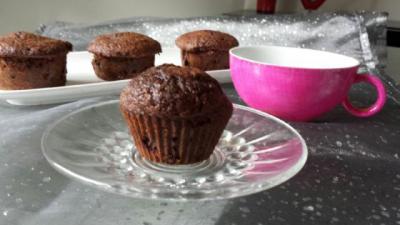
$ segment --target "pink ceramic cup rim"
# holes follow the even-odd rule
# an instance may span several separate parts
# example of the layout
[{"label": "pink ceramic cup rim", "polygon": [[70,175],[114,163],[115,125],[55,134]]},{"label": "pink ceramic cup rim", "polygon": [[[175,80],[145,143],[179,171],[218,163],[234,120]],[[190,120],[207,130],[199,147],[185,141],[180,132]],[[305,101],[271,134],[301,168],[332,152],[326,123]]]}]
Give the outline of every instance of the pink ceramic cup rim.
[{"label": "pink ceramic cup rim", "polygon": [[[342,69],[358,67],[360,63],[357,59],[345,55],[319,50],[280,46],[274,46],[264,45],[262,46],[241,46],[235,47],[229,50],[229,54],[241,60],[262,65],[276,67],[292,69],[313,70],[321,70]],[[290,61],[290,53],[294,51],[298,52],[292,55],[303,55],[303,58],[294,58]],[[315,60],[319,60],[318,62],[308,61],[302,61],[303,59],[307,59],[311,58]],[[285,62],[276,62],[280,57],[287,61]],[[324,64],[327,66],[315,66]],[[279,51],[280,55],[274,54]],[[260,53],[265,55],[255,55]],[[261,60],[257,58],[264,58]]]}]

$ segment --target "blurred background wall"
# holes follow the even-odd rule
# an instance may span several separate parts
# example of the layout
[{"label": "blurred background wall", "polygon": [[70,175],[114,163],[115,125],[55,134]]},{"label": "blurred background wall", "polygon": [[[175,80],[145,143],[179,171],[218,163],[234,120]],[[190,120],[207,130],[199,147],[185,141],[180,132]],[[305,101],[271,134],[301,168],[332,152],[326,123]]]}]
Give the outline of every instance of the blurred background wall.
[{"label": "blurred background wall", "polygon": [[[46,23],[54,21],[87,22],[93,22],[137,16],[181,17],[211,15],[219,15],[223,13],[247,9],[256,9],[256,0],[40,0],[0,0],[0,34],[18,30],[34,31],[41,23]],[[320,9],[324,11],[341,10],[369,10],[388,11],[392,20],[400,20],[400,0],[327,0]],[[277,0],[277,12],[292,12],[304,10],[299,0]]]},{"label": "blurred background wall", "polygon": [[84,22],[95,22],[137,16],[183,17],[210,15],[219,15],[225,12],[237,11],[244,8],[244,0],[0,0],[0,34],[18,30],[24,30],[31,31],[36,29],[39,24],[55,21]]},{"label": "blurred background wall", "polygon": [[[390,18],[392,20],[396,20],[400,21],[400,0],[326,0],[325,3],[317,10],[324,11],[347,10],[367,10],[384,11],[389,12]],[[289,12],[304,11],[303,7],[300,0],[277,0],[277,12]],[[245,9],[255,9],[257,0],[245,0]]]}]

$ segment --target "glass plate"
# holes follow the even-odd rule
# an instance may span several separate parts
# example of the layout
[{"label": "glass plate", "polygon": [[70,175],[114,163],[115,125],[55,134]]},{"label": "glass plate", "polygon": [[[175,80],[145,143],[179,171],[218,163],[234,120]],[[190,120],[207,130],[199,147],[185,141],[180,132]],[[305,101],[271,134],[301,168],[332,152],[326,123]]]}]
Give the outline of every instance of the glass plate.
[{"label": "glass plate", "polygon": [[247,195],[271,188],[286,181],[295,175],[304,166],[307,156],[307,148],[303,139],[292,127],[280,120],[267,114],[244,106],[234,105],[234,112],[212,156],[207,160],[200,163],[182,166],[173,166],[153,163],[142,158],[136,150],[119,110],[119,100],[114,100],[97,104],[80,109],[62,118],[47,128],[42,138],[42,149],[45,157],[54,168],[63,174],[87,184],[103,190],[137,198],[172,200],[184,201],[189,200],[209,200],[230,198]]}]

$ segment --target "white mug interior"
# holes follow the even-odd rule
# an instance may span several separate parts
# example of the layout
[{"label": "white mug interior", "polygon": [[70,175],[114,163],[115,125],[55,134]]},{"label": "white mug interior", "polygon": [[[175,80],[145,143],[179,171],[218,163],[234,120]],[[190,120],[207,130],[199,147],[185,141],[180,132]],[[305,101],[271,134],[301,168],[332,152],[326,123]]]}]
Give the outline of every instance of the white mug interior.
[{"label": "white mug interior", "polygon": [[230,54],[243,60],[255,63],[275,66],[292,68],[311,69],[338,69],[355,67],[359,65],[359,61],[351,57],[339,54],[324,51],[308,49],[276,46],[241,46],[230,49]]}]

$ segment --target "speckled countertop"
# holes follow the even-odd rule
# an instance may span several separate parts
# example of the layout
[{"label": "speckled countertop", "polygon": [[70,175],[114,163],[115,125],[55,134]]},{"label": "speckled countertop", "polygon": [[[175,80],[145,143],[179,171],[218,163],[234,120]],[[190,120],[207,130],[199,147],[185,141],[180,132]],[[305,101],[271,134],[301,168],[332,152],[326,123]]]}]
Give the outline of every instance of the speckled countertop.
[{"label": "speckled countertop", "polygon": [[[291,123],[303,135],[309,147],[309,158],[303,170],[291,180],[271,190],[240,198],[220,201],[179,203],[130,199],[96,190],[62,176],[49,166],[41,154],[39,140],[43,127],[34,125],[24,126],[29,121],[35,121],[42,124],[78,108],[99,101],[98,98],[75,103],[65,104],[48,109],[44,106],[32,107],[20,109],[7,105],[1,106],[0,115],[2,119],[0,125],[5,125],[12,121],[14,128],[1,133],[0,151],[2,155],[0,159],[1,186],[0,191],[0,203],[1,211],[0,224],[97,224],[141,224],[146,225],[169,224],[216,224],[220,225],[261,224],[400,224],[400,137],[398,105],[391,101],[379,115],[369,119],[357,119],[347,114],[342,108],[338,107],[319,122],[309,123]],[[240,101],[231,85],[224,85],[224,89],[235,103]],[[44,110],[52,116],[42,117]],[[16,137],[9,140],[9,136]]]}]

